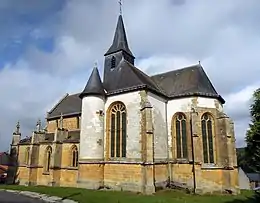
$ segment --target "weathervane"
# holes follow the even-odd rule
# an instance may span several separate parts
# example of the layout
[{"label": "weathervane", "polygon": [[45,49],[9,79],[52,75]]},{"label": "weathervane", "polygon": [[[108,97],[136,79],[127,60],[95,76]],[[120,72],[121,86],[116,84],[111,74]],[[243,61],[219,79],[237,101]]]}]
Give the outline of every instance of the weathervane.
[{"label": "weathervane", "polygon": [[119,11],[121,16],[122,14],[122,0],[120,0],[118,1],[119,5],[119,9],[121,9]]}]

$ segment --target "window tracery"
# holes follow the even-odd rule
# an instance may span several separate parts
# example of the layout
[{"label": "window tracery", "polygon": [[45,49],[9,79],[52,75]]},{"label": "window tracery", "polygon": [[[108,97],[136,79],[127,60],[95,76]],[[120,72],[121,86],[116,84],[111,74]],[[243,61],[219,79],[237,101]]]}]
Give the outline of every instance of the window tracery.
[{"label": "window tracery", "polygon": [[109,129],[110,127],[110,156],[111,158],[115,158],[126,157],[126,112],[126,108],[124,104],[120,102],[113,104],[111,108],[110,109],[109,116],[110,124]]},{"label": "window tracery", "polygon": [[202,135],[203,151],[203,159],[204,163],[214,163],[214,148],[213,131],[213,120],[211,115],[207,113],[206,113],[202,115],[201,122]]}]

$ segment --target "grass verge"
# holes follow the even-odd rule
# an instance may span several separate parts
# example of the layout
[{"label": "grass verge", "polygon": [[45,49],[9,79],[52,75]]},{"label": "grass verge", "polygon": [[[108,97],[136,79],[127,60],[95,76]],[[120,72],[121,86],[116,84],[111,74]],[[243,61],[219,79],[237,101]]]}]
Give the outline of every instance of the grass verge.
[{"label": "grass verge", "polygon": [[250,191],[242,191],[240,195],[235,196],[227,195],[192,195],[177,191],[161,191],[153,195],[148,196],[134,193],[127,192],[105,191],[99,191],[89,190],[78,188],[53,187],[37,186],[29,186],[7,185],[0,185],[0,189],[7,189],[14,190],[29,191],[41,193],[46,194],[53,196],[58,196],[66,199],[66,198],[75,200],[81,203],[103,203],[101,202],[110,203],[172,203],[250,203],[259,202],[253,199],[254,194]]}]

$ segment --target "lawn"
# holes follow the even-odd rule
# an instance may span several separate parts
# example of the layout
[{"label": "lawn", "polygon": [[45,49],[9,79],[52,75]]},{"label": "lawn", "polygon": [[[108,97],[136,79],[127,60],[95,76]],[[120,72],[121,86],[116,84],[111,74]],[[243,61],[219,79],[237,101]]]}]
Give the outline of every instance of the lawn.
[{"label": "lawn", "polygon": [[149,196],[127,192],[103,191],[97,191],[75,188],[51,187],[37,186],[35,187],[31,186],[25,187],[27,186],[7,185],[9,186],[0,185],[0,189],[24,190],[42,193],[55,196],[72,199],[84,203],[103,203],[101,202],[110,203],[172,203],[248,203],[259,202],[253,200],[253,192],[248,191],[244,191],[239,195],[235,196],[227,195],[192,195],[177,191],[163,191],[159,192],[154,195]]}]

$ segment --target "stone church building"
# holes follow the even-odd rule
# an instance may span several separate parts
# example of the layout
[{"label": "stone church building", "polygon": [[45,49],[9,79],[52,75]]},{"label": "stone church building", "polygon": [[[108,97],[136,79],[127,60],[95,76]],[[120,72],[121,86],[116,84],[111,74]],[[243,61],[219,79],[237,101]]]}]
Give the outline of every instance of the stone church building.
[{"label": "stone church building", "polygon": [[83,91],[78,94],[65,95],[47,114],[46,120],[47,124],[46,128],[42,129],[39,122],[32,135],[22,139],[18,124],[17,129],[13,134],[13,140],[11,146],[11,153],[18,159],[17,180],[21,185],[41,185],[78,187],[92,189],[109,188],[113,190],[134,191],[150,194],[166,183],[173,183],[186,184],[190,189],[195,188],[197,192],[216,192],[231,191],[235,193],[239,193],[238,174],[233,121],[223,112],[224,100],[216,91],[200,63],[168,72],[155,75],[147,75],[135,66],[135,58],[129,47],[123,22],[123,17],[119,15],[112,45],[104,55],[103,81],[98,70],[95,66]]}]

